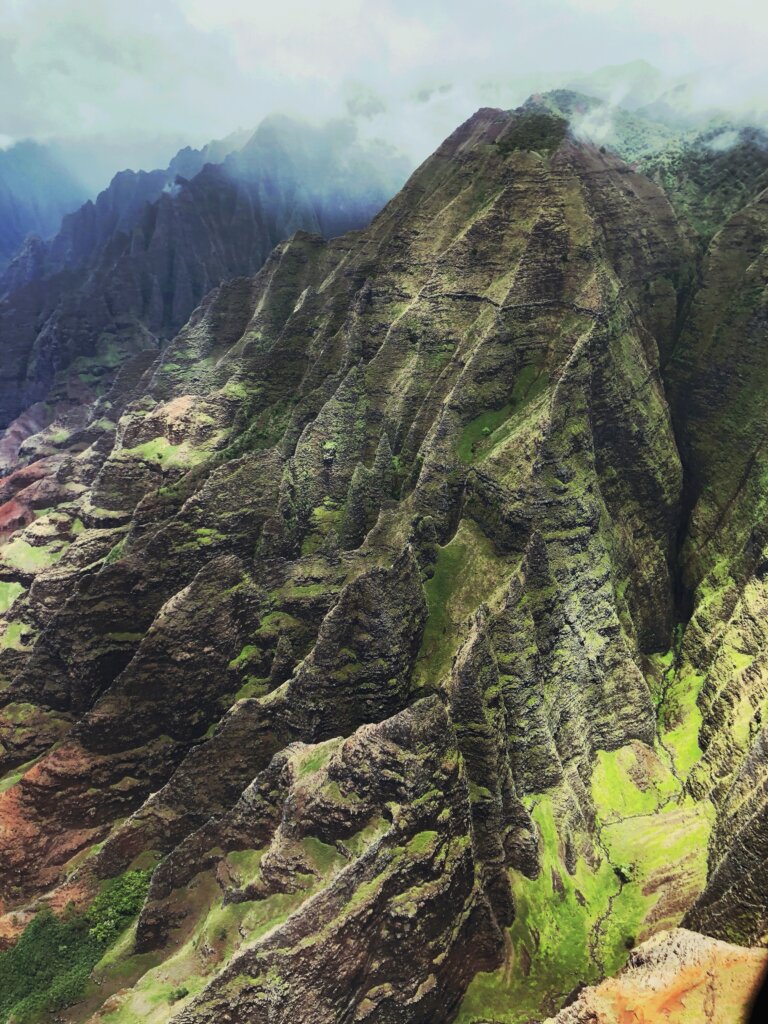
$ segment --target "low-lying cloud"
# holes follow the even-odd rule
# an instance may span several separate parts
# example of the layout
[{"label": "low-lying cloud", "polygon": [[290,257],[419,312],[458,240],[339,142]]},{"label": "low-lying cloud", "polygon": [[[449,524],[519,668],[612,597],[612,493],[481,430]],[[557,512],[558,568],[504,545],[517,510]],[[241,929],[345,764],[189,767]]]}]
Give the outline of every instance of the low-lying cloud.
[{"label": "low-lying cloud", "polygon": [[[183,140],[198,145],[240,127],[255,126],[267,113],[284,112],[317,120],[345,116],[356,120],[360,133],[386,138],[419,160],[479,105],[514,106],[534,90],[581,83],[606,100],[651,103],[683,82],[685,105],[700,110],[722,106],[763,116],[768,75],[764,55],[768,50],[768,7],[753,0],[732,0],[726,5],[708,0],[540,0],[374,0],[286,0],[270,5],[247,0],[134,0],[127,5],[91,0],[4,0],[0,34],[0,140],[98,137],[112,146],[134,145],[138,154],[150,142]],[[606,129],[599,119],[589,128],[595,139]]]}]

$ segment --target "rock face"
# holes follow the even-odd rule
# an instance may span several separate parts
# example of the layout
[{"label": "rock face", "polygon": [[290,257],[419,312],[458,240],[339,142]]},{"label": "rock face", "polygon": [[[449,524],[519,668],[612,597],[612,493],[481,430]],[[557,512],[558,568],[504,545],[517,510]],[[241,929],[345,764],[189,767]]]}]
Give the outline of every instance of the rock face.
[{"label": "rock face", "polygon": [[703,715],[700,739],[703,756],[695,768],[690,783],[695,794],[710,793],[718,811],[710,852],[710,882],[688,918],[694,926],[731,941],[756,942],[768,931],[766,900],[768,869],[766,782],[766,735],[763,716],[768,694],[765,660],[766,544],[765,528],[766,434],[763,395],[766,381],[768,246],[768,193],[731,218],[712,242],[703,267],[702,284],[691,311],[690,319],[668,371],[672,407],[680,423],[681,453],[688,467],[689,528],[685,543],[683,584],[694,611],[684,639],[684,653],[698,677],[698,703]]},{"label": "rock face", "polygon": [[482,109],[447,140],[366,229],[329,240],[300,230],[274,250],[256,277],[234,277],[210,293],[160,355],[149,347],[124,363],[107,393],[26,439],[3,493],[10,537],[0,551],[0,592],[5,610],[0,656],[0,889],[3,942],[25,948],[51,924],[24,926],[42,905],[83,914],[107,879],[153,869],[139,921],[101,959],[51,968],[49,1007],[73,1021],[525,1022],[558,1012],[573,991],[621,968],[631,947],[693,914],[697,927],[756,943],[767,930],[762,823],[760,544],[762,438],[757,433],[764,340],[763,199],[736,215],[716,237],[701,268],[690,233],[661,188],[614,156],[575,140],[562,118],[536,103],[513,113]]},{"label": "rock face", "polygon": [[640,1022],[668,1021],[672,1024],[707,1021],[713,1024],[736,1024],[748,1021],[751,1001],[762,979],[768,957],[765,951],[741,948],[680,929],[662,933],[631,952],[628,965],[617,977],[581,994],[573,1004],[551,1019],[550,1024],[617,1024],[628,1019]]}]

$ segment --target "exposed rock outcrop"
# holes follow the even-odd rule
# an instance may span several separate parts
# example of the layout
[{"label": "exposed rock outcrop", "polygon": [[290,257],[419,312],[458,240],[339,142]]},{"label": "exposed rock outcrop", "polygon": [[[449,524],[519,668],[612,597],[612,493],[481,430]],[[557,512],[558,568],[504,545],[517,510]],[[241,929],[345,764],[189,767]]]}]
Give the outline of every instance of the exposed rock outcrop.
[{"label": "exposed rock outcrop", "polygon": [[762,980],[768,956],[763,950],[744,949],[681,929],[664,932],[633,950],[627,967],[616,977],[580,994],[574,1003],[552,1018],[550,1024],[617,1024],[629,1018],[643,1024],[662,1020],[677,1024],[705,1021],[715,1024],[747,1024],[752,999]]}]

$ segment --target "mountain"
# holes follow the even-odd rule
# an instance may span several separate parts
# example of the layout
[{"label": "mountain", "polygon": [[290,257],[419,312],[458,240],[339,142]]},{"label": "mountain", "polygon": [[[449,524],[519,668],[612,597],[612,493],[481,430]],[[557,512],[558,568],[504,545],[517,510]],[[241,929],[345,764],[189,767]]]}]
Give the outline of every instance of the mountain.
[{"label": "mountain", "polygon": [[530,109],[545,108],[568,120],[573,132],[581,139],[610,149],[661,185],[684,222],[705,245],[725,221],[768,187],[768,133],[759,128],[717,120],[705,127],[681,129],[679,124],[650,116],[650,107],[631,110],[573,90],[557,89],[531,97],[526,106]]},{"label": "mountain", "polygon": [[[657,963],[672,997],[702,999],[703,977],[734,970],[726,1012],[742,1013],[754,983],[768,926],[766,679],[765,395],[768,192],[724,218],[708,243],[659,183],[575,134],[565,119],[538,102],[513,112],[482,108],[439,147],[365,229],[330,238],[300,230],[278,245],[255,276],[236,276],[212,290],[168,344],[125,359],[110,385],[25,439],[0,495],[8,537],[0,552],[0,593],[5,610],[0,656],[0,900],[0,1019],[31,1020],[52,1011],[69,1021],[284,1022],[530,1022],[565,1011],[562,1020],[594,1019],[604,980],[632,961],[606,992],[658,991],[642,964]],[[212,168],[156,202],[154,218],[202,201],[228,172]]]},{"label": "mountain", "polygon": [[574,133],[579,137],[598,146],[603,145],[611,149],[630,163],[658,153],[673,144],[679,143],[684,135],[680,130],[661,121],[652,119],[642,113],[573,90],[557,89],[533,97],[528,102],[528,106],[534,109],[543,106],[568,120]]},{"label": "mountain", "polygon": [[0,279],[0,293],[7,296],[20,286],[54,277],[59,271],[92,265],[104,246],[118,234],[128,234],[139,222],[145,207],[174,189],[177,177],[193,178],[209,163],[221,163],[236,150],[247,144],[253,133],[236,133],[221,140],[214,141],[200,149],[186,147],[178,151],[167,168],[148,171],[123,170],[114,175],[109,187],[98,194],[95,201],[87,201],[56,225],[59,230],[47,245],[38,238],[31,238]]},{"label": "mountain", "polygon": [[630,111],[646,108],[687,83],[685,79],[670,79],[665,74],[645,60],[638,59],[617,65],[608,65],[590,73],[576,76],[567,84],[568,88],[596,97],[611,105],[618,105]]},{"label": "mountain", "polygon": [[[199,151],[182,150],[165,171],[119,173],[100,196],[64,219],[58,234],[47,243],[32,237],[0,280],[0,343],[4,355],[0,369],[0,423],[14,439],[26,436],[28,424],[12,422],[37,402],[35,429],[58,412],[104,392],[127,356],[156,348],[180,329],[204,295],[224,279],[258,270],[276,243],[300,227],[330,236],[365,226],[406,177],[401,157],[381,147],[358,144],[343,123],[314,128],[282,117],[267,119],[244,145],[218,163],[210,163],[228,142]],[[15,458],[16,444],[4,461]]]},{"label": "mountain", "polygon": [[[175,160],[187,153],[196,159],[203,153],[202,163],[197,164],[198,171],[205,162],[220,163],[231,152],[246,143],[253,130],[238,129],[225,137],[210,141],[199,149],[190,146],[183,135],[176,134],[151,137],[107,137],[96,135],[52,139],[48,145],[59,161],[78,179],[85,183],[89,196],[95,196],[107,188],[118,168],[164,168],[170,154],[176,154]],[[186,173],[181,168],[178,173]]]},{"label": "mountain", "polygon": [[47,146],[30,141],[22,141],[4,150],[0,148],[0,272],[29,234],[36,234],[47,238],[56,231],[64,215],[77,208],[87,197],[86,189]]},{"label": "mountain", "polygon": [[[569,75],[565,79],[560,75],[557,83],[566,89],[597,98],[609,107],[615,108],[678,131],[701,131],[714,124],[737,117],[741,120],[758,117],[760,123],[764,124],[762,113],[750,98],[748,90],[744,96],[731,95],[725,106],[717,104],[718,89],[713,90],[713,82],[727,78],[732,72],[731,68],[714,66],[691,72],[672,74],[666,73],[644,60],[640,59],[617,65],[609,65],[590,73]],[[721,102],[728,94],[727,90],[720,94]]]},{"label": "mountain", "polygon": [[696,133],[646,156],[641,165],[645,173],[663,186],[673,203],[706,244],[731,215],[735,214],[768,187],[768,134],[761,129],[725,124]]}]

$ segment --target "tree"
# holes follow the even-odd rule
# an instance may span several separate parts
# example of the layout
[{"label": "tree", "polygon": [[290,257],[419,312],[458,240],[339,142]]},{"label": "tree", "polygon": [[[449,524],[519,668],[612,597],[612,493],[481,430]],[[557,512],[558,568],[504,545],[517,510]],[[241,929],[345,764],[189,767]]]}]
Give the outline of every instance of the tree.
[{"label": "tree", "polygon": [[348,491],[342,534],[342,542],[345,549],[353,549],[359,546],[365,537],[368,527],[368,513],[370,498],[370,482],[371,474],[362,463],[358,463],[353,474]]},{"label": "tree", "polygon": [[376,513],[384,500],[391,499],[394,481],[393,460],[393,455],[389,440],[386,432],[382,432],[374,459],[372,470],[372,479],[371,494],[376,506]]}]

